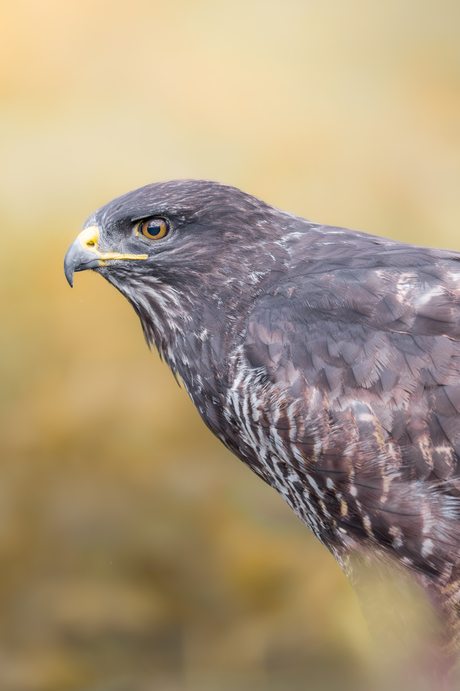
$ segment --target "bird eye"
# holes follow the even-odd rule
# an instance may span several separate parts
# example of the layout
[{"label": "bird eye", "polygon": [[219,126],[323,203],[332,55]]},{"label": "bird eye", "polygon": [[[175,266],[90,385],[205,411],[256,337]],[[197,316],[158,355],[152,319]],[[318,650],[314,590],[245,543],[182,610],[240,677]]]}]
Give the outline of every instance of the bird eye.
[{"label": "bird eye", "polygon": [[165,220],[160,218],[156,218],[141,222],[137,229],[137,233],[140,233],[149,239],[158,240],[164,238],[168,234],[169,230],[169,225]]}]

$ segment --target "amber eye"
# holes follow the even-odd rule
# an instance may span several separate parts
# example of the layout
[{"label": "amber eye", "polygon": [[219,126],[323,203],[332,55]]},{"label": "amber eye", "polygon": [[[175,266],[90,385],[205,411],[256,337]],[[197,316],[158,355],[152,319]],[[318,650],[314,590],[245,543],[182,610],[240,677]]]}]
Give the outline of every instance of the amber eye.
[{"label": "amber eye", "polygon": [[167,235],[169,231],[169,227],[167,222],[163,219],[159,218],[155,218],[141,222],[138,227],[138,233],[140,233],[149,239],[158,240],[163,238]]}]

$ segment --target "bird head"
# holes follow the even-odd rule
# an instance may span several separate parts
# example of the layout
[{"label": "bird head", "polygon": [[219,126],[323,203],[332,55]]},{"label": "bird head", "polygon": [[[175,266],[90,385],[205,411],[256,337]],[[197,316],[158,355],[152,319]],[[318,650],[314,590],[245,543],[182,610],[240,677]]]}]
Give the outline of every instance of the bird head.
[{"label": "bird head", "polygon": [[64,264],[66,278],[72,287],[74,272],[91,269],[99,273],[127,297],[140,317],[147,341],[152,342],[164,353],[166,341],[178,330],[184,331],[192,318],[199,323],[205,312],[212,312],[212,319],[230,320],[242,312],[245,303],[251,302],[265,275],[272,272],[283,252],[276,244],[292,217],[235,188],[212,182],[188,180],[152,184],[128,193],[103,206],[88,219],[83,230],[68,250]]}]

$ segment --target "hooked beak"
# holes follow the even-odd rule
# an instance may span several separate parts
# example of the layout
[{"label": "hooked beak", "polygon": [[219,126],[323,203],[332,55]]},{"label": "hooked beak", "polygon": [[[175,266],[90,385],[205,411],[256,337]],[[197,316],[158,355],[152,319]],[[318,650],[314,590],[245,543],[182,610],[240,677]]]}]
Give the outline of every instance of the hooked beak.
[{"label": "hooked beak", "polygon": [[134,260],[147,259],[149,255],[133,255],[110,252],[100,252],[98,249],[99,229],[95,226],[91,226],[81,232],[69,248],[66,254],[64,262],[64,270],[66,278],[70,286],[73,287],[73,273],[90,269],[94,269],[100,266],[104,266],[108,260],[119,259],[130,259]]}]

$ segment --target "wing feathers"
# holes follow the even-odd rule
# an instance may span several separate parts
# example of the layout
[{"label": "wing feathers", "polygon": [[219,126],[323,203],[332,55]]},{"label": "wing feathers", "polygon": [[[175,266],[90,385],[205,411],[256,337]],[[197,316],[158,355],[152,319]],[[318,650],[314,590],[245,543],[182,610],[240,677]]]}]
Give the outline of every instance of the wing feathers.
[{"label": "wing feathers", "polygon": [[[460,275],[449,260],[450,273],[435,264],[408,269],[345,269],[291,279],[260,298],[249,316],[244,350],[249,366],[265,373],[268,383],[260,394],[259,409],[265,411],[265,430],[273,436],[280,435],[276,453],[282,451],[300,477],[301,487],[308,488],[309,502],[319,515],[327,513],[340,531],[378,542],[426,572],[438,573],[449,549],[453,560],[460,560],[459,497],[460,413]],[[432,544],[426,543],[426,525],[430,519]],[[291,414],[280,413],[281,399]]]}]

